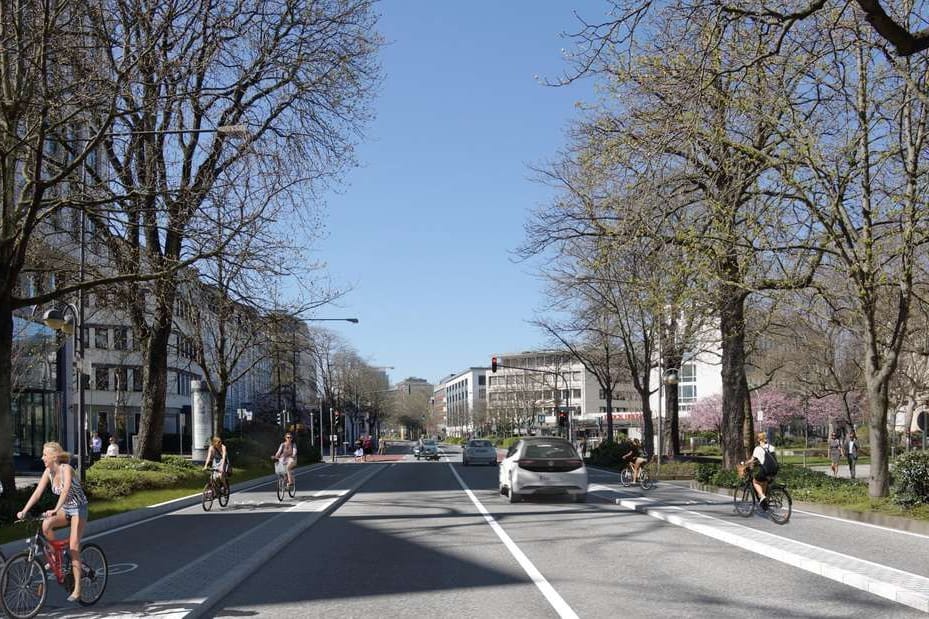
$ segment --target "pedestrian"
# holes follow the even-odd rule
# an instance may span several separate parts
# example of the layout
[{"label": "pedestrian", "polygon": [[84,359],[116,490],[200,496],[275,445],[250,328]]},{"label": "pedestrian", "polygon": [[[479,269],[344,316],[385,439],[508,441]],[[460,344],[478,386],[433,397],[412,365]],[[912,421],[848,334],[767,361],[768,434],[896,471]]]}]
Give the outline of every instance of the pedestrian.
[{"label": "pedestrian", "polygon": [[364,437],[362,445],[363,451],[363,461],[367,462],[367,456],[373,453],[373,445],[371,436],[368,435]]},{"label": "pedestrian", "polygon": [[583,436],[580,441],[580,454],[582,458],[585,458],[587,454],[587,440],[586,436]]},{"label": "pedestrian", "polygon": [[834,477],[837,477],[838,473],[839,462],[842,455],[842,444],[835,432],[832,432],[828,445],[829,456],[831,461],[831,470]]},{"label": "pedestrian", "polygon": [[42,530],[46,539],[55,540],[54,529],[69,525],[69,546],[73,579],[73,590],[66,601],[73,602],[80,600],[82,579],[81,574],[80,548],[82,535],[88,518],[88,501],[77,475],[69,463],[70,457],[57,442],[48,442],[43,446],[42,459],[46,469],[32,494],[21,511],[16,514],[17,519],[23,519],[33,505],[40,499],[46,488],[50,485],[53,494],[58,496],[55,507],[43,513]]},{"label": "pedestrian", "polygon": [[102,449],[102,440],[97,432],[93,432],[91,440],[91,462],[95,462],[100,460]]},{"label": "pedestrian", "polygon": [[855,466],[859,451],[859,445],[854,431],[851,431],[848,436],[844,445],[844,449],[848,464],[850,477],[851,479],[855,479],[856,475]]},{"label": "pedestrian", "polygon": [[107,448],[106,455],[108,457],[119,457],[119,446],[116,438],[112,436],[109,439],[109,444]]},{"label": "pedestrian", "polygon": [[389,442],[383,439],[379,441],[378,455],[385,455],[387,450],[387,443]]}]

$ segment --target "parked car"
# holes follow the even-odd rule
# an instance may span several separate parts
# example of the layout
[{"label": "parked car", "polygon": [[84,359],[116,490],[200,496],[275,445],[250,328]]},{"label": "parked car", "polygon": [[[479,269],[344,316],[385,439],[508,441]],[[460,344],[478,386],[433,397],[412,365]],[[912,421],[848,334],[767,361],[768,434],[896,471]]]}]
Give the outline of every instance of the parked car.
[{"label": "parked car", "polygon": [[490,441],[482,439],[472,439],[465,444],[462,449],[462,462],[465,467],[471,464],[480,464],[497,465],[497,456],[496,449]]},{"label": "parked car", "polygon": [[588,473],[583,461],[572,444],[565,439],[552,437],[524,437],[511,446],[500,465],[498,481],[500,494],[508,496],[510,504],[530,495],[549,495],[562,494],[570,496],[577,502],[586,501],[588,484]]},{"label": "parked car", "polygon": [[429,439],[422,439],[419,444],[419,449],[418,454],[414,447],[414,454],[418,460],[422,458],[429,460],[439,460],[438,446],[435,440]]}]

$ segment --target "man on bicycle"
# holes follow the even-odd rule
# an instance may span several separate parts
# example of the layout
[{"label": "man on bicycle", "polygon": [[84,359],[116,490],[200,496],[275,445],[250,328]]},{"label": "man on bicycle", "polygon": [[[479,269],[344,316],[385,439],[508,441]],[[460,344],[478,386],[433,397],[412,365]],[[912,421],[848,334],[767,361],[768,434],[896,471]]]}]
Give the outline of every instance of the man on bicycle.
[{"label": "man on bicycle", "polygon": [[636,437],[632,442],[630,451],[623,457],[630,465],[633,471],[633,483],[637,483],[640,469],[640,467],[648,461],[643,452],[640,440]]},{"label": "man on bicycle", "polygon": [[767,436],[765,432],[758,432],[756,435],[757,444],[752,453],[752,459],[747,464],[752,476],[752,483],[759,497],[760,505],[763,510],[767,510],[768,506],[767,491],[768,486],[771,480],[768,475],[765,469],[765,464],[768,454],[773,454],[774,448],[767,442]]}]

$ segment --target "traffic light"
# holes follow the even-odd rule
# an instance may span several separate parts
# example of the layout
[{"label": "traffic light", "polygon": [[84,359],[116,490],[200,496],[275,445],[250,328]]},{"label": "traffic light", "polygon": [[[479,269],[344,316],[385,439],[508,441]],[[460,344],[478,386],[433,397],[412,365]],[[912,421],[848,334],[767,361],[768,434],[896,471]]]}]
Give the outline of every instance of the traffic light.
[{"label": "traffic light", "polygon": [[280,425],[282,421],[282,416],[281,412],[277,412],[276,415],[277,424]]},{"label": "traffic light", "polygon": [[567,411],[558,411],[558,423],[559,427],[565,427],[567,424]]},{"label": "traffic light", "polygon": [[491,367],[492,373],[496,373],[498,365],[496,356],[493,356],[491,362]]}]

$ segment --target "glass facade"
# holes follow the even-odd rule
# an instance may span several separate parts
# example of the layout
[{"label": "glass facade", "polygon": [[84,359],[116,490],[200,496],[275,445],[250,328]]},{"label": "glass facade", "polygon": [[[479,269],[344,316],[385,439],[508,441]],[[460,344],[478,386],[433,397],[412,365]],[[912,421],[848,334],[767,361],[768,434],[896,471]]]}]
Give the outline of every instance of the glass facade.
[{"label": "glass facade", "polygon": [[59,342],[55,331],[40,323],[14,316],[12,389],[11,406],[13,426],[13,454],[18,467],[30,468],[40,462],[44,442],[60,440],[60,394],[57,389],[58,379],[57,355]]}]

